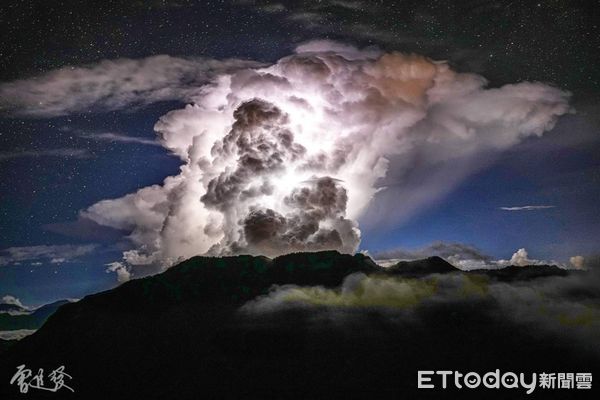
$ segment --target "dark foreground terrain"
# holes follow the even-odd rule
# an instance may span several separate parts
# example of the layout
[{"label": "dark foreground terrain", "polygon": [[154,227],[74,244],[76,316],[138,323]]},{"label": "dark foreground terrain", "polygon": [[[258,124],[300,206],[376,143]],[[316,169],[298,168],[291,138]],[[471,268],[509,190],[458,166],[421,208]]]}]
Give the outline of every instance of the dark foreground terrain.
[{"label": "dark foreground terrain", "polygon": [[[290,254],[272,260],[262,257],[193,258],[161,274],[128,282],[113,290],[88,296],[76,303],[63,305],[38,332],[0,352],[0,399],[59,398],[105,399],[310,398],[390,398],[401,399],[450,397],[473,398],[568,398],[598,395],[599,380],[591,391],[537,389],[528,397],[523,389],[502,390],[486,389],[417,390],[417,370],[453,370],[483,373],[495,370],[521,372],[592,372],[600,380],[600,356],[597,340],[587,337],[589,324],[596,324],[595,314],[558,314],[557,329],[540,327],[540,323],[520,308],[508,308],[501,298],[528,293],[532,281],[546,290],[549,284],[587,306],[598,302],[598,292],[577,289],[578,279],[588,280],[551,266],[513,267],[504,271],[464,273],[437,257],[383,269],[363,254],[352,256],[331,252]],[[62,364],[73,379],[66,382],[76,391],[51,393],[32,389],[25,395],[9,382],[20,364],[50,372]],[[563,329],[577,329],[583,324],[582,337],[563,333]],[[348,274],[367,283],[354,290]],[[573,284],[554,283],[564,279],[575,279]],[[319,294],[301,288],[314,287]]]}]

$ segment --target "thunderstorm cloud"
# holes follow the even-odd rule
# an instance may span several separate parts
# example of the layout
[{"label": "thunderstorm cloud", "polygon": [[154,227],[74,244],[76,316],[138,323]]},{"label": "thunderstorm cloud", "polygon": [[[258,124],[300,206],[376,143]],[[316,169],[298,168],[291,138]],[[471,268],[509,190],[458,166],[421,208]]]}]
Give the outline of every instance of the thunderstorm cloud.
[{"label": "thunderstorm cloud", "polygon": [[[570,111],[569,94],[546,84],[525,82],[487,89],[485,78],[476,74],[455,72],[448,64],[417,55],[367,49],[321,40],[300,45],[294,53],[269,66],[236,60],[224,61],[167,59],[117,60],[83,68],[57,70],[34,81],[18,81],[0,86],[1,97],[14,99],[9,107],[20,107],[22,115],[58,115],[90,108],[115,109],[175,98],[193,103],[163,115],[154,127],[160,143],[183,161],[178,175],[167,177],[162,184],[145,187],[123,197],[101,201],[82,211],[80,216],[107,227],[128,232],[132,248],[123,253],[124,268],[150,264],[164,269],[183,259],[200,254],[222,255],[247,253],[274,256],[292,251],[334,249],[347,253],[355,252],[360,242],[360,224],[376,198],[388,196],[378,217],[390,221],[402,221],[443,196],[477,168],[480,155],[498,153],[551,129],[560,116]],[[393,188],[382,184],[393,173]],[[91,89],[82,96],[81,87]]]}]

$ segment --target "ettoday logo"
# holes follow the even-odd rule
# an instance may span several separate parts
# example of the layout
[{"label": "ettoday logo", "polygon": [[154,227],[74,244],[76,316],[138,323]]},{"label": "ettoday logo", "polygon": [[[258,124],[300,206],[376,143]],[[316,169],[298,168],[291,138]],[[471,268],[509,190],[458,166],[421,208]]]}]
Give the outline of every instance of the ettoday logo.
[{"label": "ettoday logo", "polygon": [[418,371],[417,383],[418,389],[430,389],[439,388],[446,389],[452,384],[459,389],[465,388],[472,389],[478,388],[482,386],[489,389],[498,389],[502,388],[511,389],[521,389],[525,390],[527,394],[531,394],[538,386],[544,389],[591,389],[592,377],[592,373],[533,373],[529,374],[509,372],[501,373],[499,369],[481,375],[475,372],[462,373],[458,371],[450,371],[446,370],[434,371]]}]

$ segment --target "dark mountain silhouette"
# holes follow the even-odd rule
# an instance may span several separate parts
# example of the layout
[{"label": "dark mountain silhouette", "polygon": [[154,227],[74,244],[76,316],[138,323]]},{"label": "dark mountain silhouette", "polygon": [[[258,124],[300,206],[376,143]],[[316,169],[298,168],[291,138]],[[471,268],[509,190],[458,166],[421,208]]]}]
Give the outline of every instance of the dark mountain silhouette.
[{"label": "dark mountain silhouette", "polygon": [[543,277],[556,276],[566,276],[573,273],[578,273],[581,271],[569,271],[558,267],[554,265],[530,265],[526,266],[509,266],[504,268],[493,270],[475,270],[470,272],[475,273],[483,273],[493,277],[501,281],[529,280]]},{"label": "dark mountain silhouette", "polygon": [[434,256],[425,259],[413,261],[401,261],[389,267],[389,272],[393,274],[404,275],[418,276],[436,273],[445,273],[456,272],[461,271],[440,257]]},{"label": "dark mountain silhouette", "polygon": [[[486,372],[497,368],[522,372],[537,371],[541,365],[552,371],[586,371],[599,364],[595,354],[576,352],[559,340],[541,340],[538,335],[508,319],[490,314],[497,306],[488,299],[460,301],[452,304],[436,303],[416,308],[414,322],[391,319],[376,310],[341,310],[333,314],[313,309],[291,309],[263,315],[249,316],[238,311],[248,301],[268,293],[272,285],[339,286],[346,276],[355,272],[412,276],[433,273],[462,273],[438,257],[398,264],[388,269],[377,266],[369,257],[359,254],[353,256],[327,251],[314,253],[298,253],[274,258],[243,256],[218,258],[194,257],[160,274],[127,282],[112,290],[88,296],[78,302],[62,305],[36,333],[23,339],[0,355],[0,399],[18,397],[17,388],[7,384],[19,364],[51,371],[62,364],[73,377],[71,384],[76,393],[61,391],[60,398],[104,399],[108,398],[179,399],[216,398],[326,398],[343,396],[358,397],[410,398],[439,397],[440,391],[417,391],[416,386],[417,369],[445,369]],[[51,398],[50,394],[32,390],[26,398]],[[486,397],[506,398],[506,392],[486,391]],[[481,392],[449,392],[462,397],[481,396]],[[557,390],[549,396],[562,399],[565,395]],[[522,272],[509,270],[508,275]]]}]

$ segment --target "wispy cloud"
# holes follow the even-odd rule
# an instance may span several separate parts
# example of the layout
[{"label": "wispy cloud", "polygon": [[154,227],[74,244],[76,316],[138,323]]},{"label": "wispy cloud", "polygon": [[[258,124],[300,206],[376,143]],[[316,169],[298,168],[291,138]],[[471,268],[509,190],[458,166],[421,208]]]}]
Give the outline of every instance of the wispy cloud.
[{"label": "wispy cloud", "polygon": [[[340,33],[353,39],[370,39],[385,43],[401,44],[412,43],[427,45],[439,44],[440,40],[433,41],[422,36],[406,36],[406,32],[400,32],[393,26],[384,26],[372,23],[373,19],[390,11],[375,2],[368,2],[356,0],[320,0],[314,1],[291,3],[284,5],[278,2],[269,2],[257,4],[246,1],[241,1],[237,3],[243,6],[251,5],[264,13],[274,15],[278,18],[301,24],[300,28],[325,34],[330,33],[338,34]],[[337,18],[331,18],[333,12]]]},{"label": "wispy cloud", "polygon": [[130,136],[122,133],[106,131],[105,132],[99,131],[86,131],[85,129],[75,128],[68,126],[63,126],[58,129],[63,132],[68,132],[74,135],[76,135],[84,139],[96,141],[114,142],[131,143],[156,146],[161,146],[161,143],[154,139],[145,138],[137,136]]},{"label": "wispy cloud", "polygon": [[0,339],[5,340],[11,341],[12,340],[21,340],[21,339],[34,333],[35,331],[36,330],[21,329],[19,330],[0,331]]},{"label": "wispy cloud", "polygon": [[[269,13],[277,13],[286,11],[287,9],[283,4],[279,3],[274,3],[270,4],[266,4],[258,7],[259,10]],[[244,3],[239,3],[242,4]]]},{"label": "wispy cloud", "polygon": [[140,144],[144,145],[161,146],[159,142],[155,140],[138,137],[129,136],[117,133],[109,132],[99,133],[88,134],[82,135],[82,137],[98,141],[116,142]]},{"label": "wispy cloud", "polygon": [[0,153],[0,161],[22,158],[35,157],[33,158],[42,157],[49,157],[70,158],[83,159],[92,157],[92,154],[87,149],[69,148],[62,148],[58,149],[38,150],[7,151]]},{"label": "wispy cloud", "polygon": [[[356,10],[360,11],[364,10],[367,5],[363,1],[341,0],[331,0],[328,2],[332,5],[352,10]],[[370,4],[367,6],[371,6]]]},{"label": "wispy cloud", "polygon": [[500,207],[501,210],[508,211],[528,211],[544,209],[548,209],[555,208],[555,206],[553,205],[526,205],[524,206]]},{"label": "wispy cloud", "polygon": [[10,115],[33,117],[51,117],[83,112],[115,110],[151,104],[160,101],[176,100],[193,101],[196,96],[201,94],[201,87],[212,80],[216,75],[249,67],[260,66],[257,62],[234,59],[218,60],[198,57],[192,58],[181,58],[164,55],[158,55],[141,59],[129,59],[103,60],[98,63],[79,67],[70,66],[51,71],[35,78],[0,83],[0,112]]},{"label": "wispy cloud", "polygon": [[315,12],[304,11],[300,12],[294,12],[289,14],[288,19],[290,20],[302,23],[306,27],[316,28],[322,26],[320,25],[326,23],[326,16],[320,13]]},{"label": "wispy cloud", "polygon": [[43,262],[54,264],[58,264],[72,261],[90,253],[97,248],[97,244],[89,244],[87,245],[47,245],[16,247],[11,247],[0,251],[0,266],[13,265],[18,265],[24,262],[36,263]]}]

